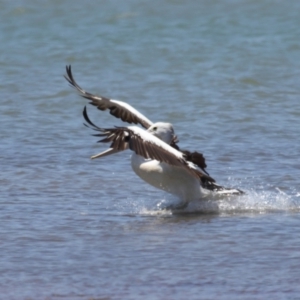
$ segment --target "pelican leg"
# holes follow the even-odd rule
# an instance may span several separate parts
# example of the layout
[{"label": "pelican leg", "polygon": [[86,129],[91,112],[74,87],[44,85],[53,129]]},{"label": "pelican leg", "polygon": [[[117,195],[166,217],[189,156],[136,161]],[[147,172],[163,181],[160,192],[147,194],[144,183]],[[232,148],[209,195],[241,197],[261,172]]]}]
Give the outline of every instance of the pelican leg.
[{"label": "pelican leg", "polygon": [[189,202],[185,201],[183,202],[182,202],[178,204],[172,204],[168,205],[164,208],[162,209],[166,210],[170,210],[174,211],[178,210],[182,210],[186,208],[187,208],[188,204],[188,203]]}]

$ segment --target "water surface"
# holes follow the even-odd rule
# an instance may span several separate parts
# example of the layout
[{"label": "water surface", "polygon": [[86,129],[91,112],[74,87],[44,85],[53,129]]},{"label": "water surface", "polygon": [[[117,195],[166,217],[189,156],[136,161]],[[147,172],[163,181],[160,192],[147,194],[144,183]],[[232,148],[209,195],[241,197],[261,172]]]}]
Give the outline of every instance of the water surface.
[{"label": "water surface", "polygon": [[[87,1],[83,3],[71,1],[1,1],[0,6],[0,84],[1,98],[0,167],[1,206],[0,211],[0,294],[3,299],[273,299],[298,299],[300,294],[300,213],[300,181],[299,177],[300,129],[300,25],[298,1],[177,1]],[[104,149],[83,125],[82,111],[85,103],[63,79],[66,64],[71,64],[78,83],[89,91],[128,102],[154,121],[165,121],[173,123],[181,147],[202,152],[206,158],[209,172],[220,184],[242,188],[247,194],[242,197],[194,203],[182,215],[159,211],[159,206],[177,200],[144,183],[131,171],[129,151],[102,160],[90,161],[90,156]],[[88,106],[88,111],[95,124],[106,127],[125,124],[106,113]]]}]

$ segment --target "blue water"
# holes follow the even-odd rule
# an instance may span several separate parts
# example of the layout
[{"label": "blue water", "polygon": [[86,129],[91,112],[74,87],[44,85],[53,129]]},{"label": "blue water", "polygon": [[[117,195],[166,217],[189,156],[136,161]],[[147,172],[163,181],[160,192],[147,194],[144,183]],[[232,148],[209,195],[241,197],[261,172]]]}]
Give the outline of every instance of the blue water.
[{"label": "blue water", "polygon": [[[1,200],[0,213],[0,299],[264,299],[300,299],[300,159],[300,81],[300,1],[243,0],[187,1],[48,1],[0,1],[0,90],[1,94],[0,173]],[[74,75],[79,84],[88,91],[128,102],[153,121],[172,122],[182,148],[199,151],[205,154],[209,172],[219,184],[240,188],[246,192],[246,196],[193,203],[183,215],[160,211],[159,206],[176,201],[173,197],[151,187],[138,178],[130,168],[130,151],[92,162],[88,157],[105,149],[83,125],[82,111],[86,101],[78,96],[63,77],[67,64],[71,64]],[[89,105],[88,111],[92,120],[101,127],[125,126],[120,120]]]}]

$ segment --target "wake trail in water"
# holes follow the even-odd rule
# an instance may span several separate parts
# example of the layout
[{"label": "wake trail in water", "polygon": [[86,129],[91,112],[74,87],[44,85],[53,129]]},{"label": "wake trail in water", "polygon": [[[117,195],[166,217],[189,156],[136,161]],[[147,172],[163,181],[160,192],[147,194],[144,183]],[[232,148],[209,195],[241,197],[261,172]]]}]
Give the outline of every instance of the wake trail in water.
[{"label": "wake trail in water", "polygon": [[300,212],[300,193],[298,192],[292,194],[288,194],[282,191],[278,187],[273,191],[254,191],[252,190],[246,191],[245,195],[240,196],[222,197],[223,198],[213,196],[206,200],[201,200],[190,202],[187,208],[180,210],[165,210],[167,200],[163,200],[158,203],[156,208],[154,210],[143,208],[139,210],[139,214],[152,215],[166,215],[190,213],[215,214],[227,214],[250,213],[256,214],[282,212]]}]

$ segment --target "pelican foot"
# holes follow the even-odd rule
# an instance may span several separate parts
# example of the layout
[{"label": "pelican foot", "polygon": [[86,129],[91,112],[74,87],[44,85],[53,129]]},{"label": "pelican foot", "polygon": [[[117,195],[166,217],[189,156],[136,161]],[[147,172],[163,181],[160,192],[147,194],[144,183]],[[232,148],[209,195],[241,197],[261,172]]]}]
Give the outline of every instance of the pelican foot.
[{"label": "pelican foot", "polygon": [[169,210],[174,211],[181,210],[185,209],[188,205],[188,202],[182,202],[184,203],[174,204],[168,205],[163,208],[165,210]]}]

